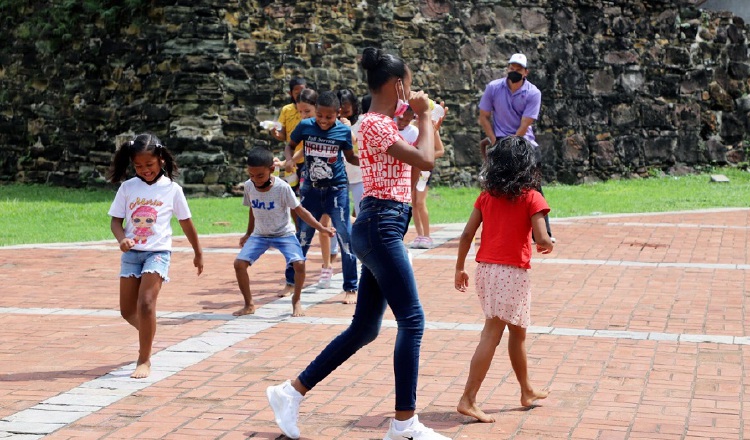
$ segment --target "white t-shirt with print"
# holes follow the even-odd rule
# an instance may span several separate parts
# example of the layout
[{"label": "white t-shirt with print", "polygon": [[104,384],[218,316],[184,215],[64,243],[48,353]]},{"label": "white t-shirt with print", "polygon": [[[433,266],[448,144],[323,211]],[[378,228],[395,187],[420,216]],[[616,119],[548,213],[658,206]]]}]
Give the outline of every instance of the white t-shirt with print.
[{"label": "white t-shirt with print", "polygon": [[288,183],[282,179],[272,175],[273,182],[268,191],[262,192],[257,190],[251,180],[247,180],[244,185],[244,194],[243,205],[250,207],[253,211],[254,221],[254,229],[251,235],[265,237],[281,237],[295,234],[295,228],[292,222],[289,210],[297,208],[300,204]]},{"label": "white t-shirt with print", "polygon": [[158,181],[150,185],[146,183],[136,176],[122,183],[108,212],[111,217],[126,219],[125,233],[126,237],[135,240],[135,245],[132,249],[140,251],[172,251],[172,238],[171,217],[175,216],[179,221],[191,218],[191,213],[181,187],[166,176],[162,176]]}]

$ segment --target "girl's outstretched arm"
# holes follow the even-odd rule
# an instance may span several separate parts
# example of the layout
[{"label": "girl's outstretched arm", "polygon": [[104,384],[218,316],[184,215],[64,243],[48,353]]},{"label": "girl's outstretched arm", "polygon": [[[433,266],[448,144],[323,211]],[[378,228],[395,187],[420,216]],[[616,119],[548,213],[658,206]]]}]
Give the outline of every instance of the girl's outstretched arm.
[{"label": "girl's outstretched arm", "polygon": [[203,271],[203,264],[202,249],[198,237],[197,231],[191,219],[189,218],[184,220],[179,220],[180,225],[194,251],[194,265],[197,269],[197,274],[200,275]]},{"label": "girl's outstretched arm", "polygon": [[466,225],[460,237],[455,274],[455,288],[460,291],[465,292],[469,283],[469,277],[464,268],[467,255],[477,230],[482,222],[482,213],[478,209],[474,208]]}]

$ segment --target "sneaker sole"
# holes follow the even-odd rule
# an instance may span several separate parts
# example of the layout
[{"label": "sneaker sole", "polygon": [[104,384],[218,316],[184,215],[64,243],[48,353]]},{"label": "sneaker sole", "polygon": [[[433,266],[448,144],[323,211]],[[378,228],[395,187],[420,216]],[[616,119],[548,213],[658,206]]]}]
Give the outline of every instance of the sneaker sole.
[{"label": "sneaker sole", "polygon": [[273,390],[274,386],[269,386],[266,390],[267,399],[274,413],[274,420],[277,425],[284,435],[292,439],[299,439],[299,436],[294,436],[290,433],[285,430],[281,425],[280,420],[277,416],[277,412],[280,412],[280,409],[277,410],[276,406],[274,403],[273,394]]}]

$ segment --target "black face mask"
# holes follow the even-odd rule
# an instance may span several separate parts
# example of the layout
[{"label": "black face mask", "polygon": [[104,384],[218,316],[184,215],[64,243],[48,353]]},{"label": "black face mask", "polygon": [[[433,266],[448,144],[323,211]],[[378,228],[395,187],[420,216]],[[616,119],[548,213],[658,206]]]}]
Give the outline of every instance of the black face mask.
[{"label": "black face mask", "polygon": [[264,189],[268,187],[272,184],[272,180],[270,177],[269,180],[262,185],[259,186],[257,185],[253,182],[253,186],[254,185],[256,189]]},{"label": "black face mask", "polygon": [[159,173],[154,179],[150,181],[146,181],[144,178],[139,175],[136,174],[136,176],[144,182],[150,185],[154,183],[158,180],[163,176],[165,175],[165,172],[162,168]]},{"label": "black face mask", "polygon": [[520,73],[516,71],[512,71],[507,74],[507,78],[511,83],[515,83],[519,82],[523,80],[523,75]]}]

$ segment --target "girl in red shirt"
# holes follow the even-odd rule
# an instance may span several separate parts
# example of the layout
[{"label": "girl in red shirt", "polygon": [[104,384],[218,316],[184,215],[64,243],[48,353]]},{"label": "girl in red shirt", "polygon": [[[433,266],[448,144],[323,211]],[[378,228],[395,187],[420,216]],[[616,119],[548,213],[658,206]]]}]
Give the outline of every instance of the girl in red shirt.
[{"label": "girl in red shirt", "polygon": [[531,387],[528,377],[525,343],[527,328],[530,322],[530,283],[531,235],[533,230],[538,252],[545,254],[552,252],[553,244],[546,230],[544,217],[550,210],[544,198],[537,190],[540,178],[536,165],[533,148],[523,137],[509,136],[498,140],[487,152],[487,158],[480,173],[480,181],[482,189],[460,239],[455,275],[455,289],[465,292],[470,278],[464,269],[465,260],[476,232],[485,219],[481,237],[481,245],[477,253],[476,290],[486,319],[479,343],[471,360],[470,369],[464,392],[457,407],[458,412],[475,418],[482,422],[495,422],[494,418],[477,407],[476,396],[487,373],[506,326],[509,330],[508,349],[511,364],[521,388],[521,404],[525,407],[532,406],[535,400],[547,398],[548,390],[536,391]]}]

